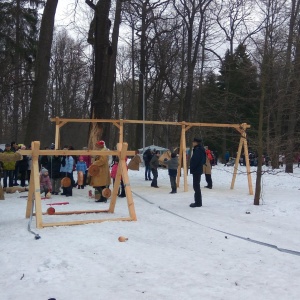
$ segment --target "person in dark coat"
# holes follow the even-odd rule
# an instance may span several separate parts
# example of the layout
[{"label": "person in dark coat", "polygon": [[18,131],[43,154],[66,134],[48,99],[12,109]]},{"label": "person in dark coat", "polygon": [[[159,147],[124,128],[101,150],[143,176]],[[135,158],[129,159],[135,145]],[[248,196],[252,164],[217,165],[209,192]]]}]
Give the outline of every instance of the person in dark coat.
[{"label": "person in dark coat", "polygon": [[51,193],[54,195],[58,195],[60,191],[61,181],[61,175],[60,171],[62,159],[60,156],[54,155],[56,156],[50,156],[48,162],[48,167],[47,167],[51,181],[52,189]]},{"label": "person in dark coat", "polygon": [[153,178],[151,183],[151,187],[159,188],[158,187],[157,183],[158,173],[159,160],[160,152],[158,151],[157,150],[151,159],[150,163],[150,167],[152,172]]},{"label": "person in dark coat", "polygon": [[152,180],[151,175],[150,160],[151,162],[152,156],[153,156],[151,151],[149,147],[145,152],[144,151],[143,157],[145,168],[145,178],[146,182],[148,180]]},{"label": "person in dark coat", "polygon": [[202,140],[198,138],[194,138],[193,143],[193,154],[190,160],[190,172],[193,176],[194,201],[195,202],[190,204],[190,207],[194,208],[195,207],[201,207],[202,205],[202,198],[200,184],[201,176],[203,172],[203,165],[205,164],[206,160],[206,155],[204,147],[202,145]]}]

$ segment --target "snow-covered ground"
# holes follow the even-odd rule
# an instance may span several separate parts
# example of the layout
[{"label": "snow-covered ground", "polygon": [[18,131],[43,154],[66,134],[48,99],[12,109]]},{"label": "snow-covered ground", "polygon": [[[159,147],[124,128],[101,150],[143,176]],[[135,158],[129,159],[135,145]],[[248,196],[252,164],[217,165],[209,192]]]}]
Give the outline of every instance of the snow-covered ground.
[{"label": "snow-covered ground", "polygon": [[[6,201],[0,201],[0,300],[40,300],[53,298],[57,300],[92,300],[105,299],[109,300],[146,299],[153,300],[244,299],[288,299],[300,299],[300,224],[299,220],[300,206],[300,168],[295,167],[295,172],[291,174],[272,172],[263,175],[261,205],[253,206],[253,196],[249,196],[247,178],[244,172],[238,174],[234,190],[230,189],[233,168],[220,165],[213,167],[213,190],[202,188],[203,208],[190,208],[189,204],[193,202],[192,176],[188,175],[189,191],[183,193],[183,177],[177,194],[170,194],[169,178],[166,169],[159,170],[158,189],[150,188],[150,182],[144,180],[144,169],[128,172],[137,216],[137,222],[107,222],[73,226],[62,226],[36,229],[34,217],[30,228],[42,237],[36,240],[27,229],[28,221],[25,217],[26,199],[19,196],[24,194],[5,194]],[[55,206],[56,211],[71,210],[106,209],[109,204],[95,202],[88,197],[88,187],[83,190],[73,189],[73,197],[55,196],[42,202],[44,212],[50,203],[68,201],[69,205]],[[44,216],[44,222],[67,221],[71,219],[96,219],[104,216],[90,215],[70,216]],[[114,215],[109,217],[129,216],[126,198],[118,198]],[[129,241],[122,243],[118,241],[119,236],[126,236]],[[206,184],[202,175],[201,187]],[[255,174],[253,174],[253,190],[255,186]]]}]

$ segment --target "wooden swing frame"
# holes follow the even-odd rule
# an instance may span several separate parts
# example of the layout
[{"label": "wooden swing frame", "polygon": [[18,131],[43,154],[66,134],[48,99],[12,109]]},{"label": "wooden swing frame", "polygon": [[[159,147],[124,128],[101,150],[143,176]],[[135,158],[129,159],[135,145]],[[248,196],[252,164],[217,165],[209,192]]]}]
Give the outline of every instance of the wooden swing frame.
[{"label": "wooden swing frame", "polygon": [[[40,141],[35,141],[31,143],[32,150],[19,150],[22,155],[32,155],[32,165],[26,212],[26,218],[30,218],[31,213],[33,210],[33,204],[35,200],[35,207],[36,227],[39,228],[57,226],[78,225],[92,223],[98,223],[108,221],[135,221],[137,220],[127,169],[125,160],[126,156],[133,156],[136,151],[127,151],[128,145],[127,143],[118,143],[116,151],[83,150],[40,150]],[[120,185],[121,177],[122,176],[125,188],[129,217],[117,218],[99,219],[63,222],[59,222],[47,223],[43,222],[42,216],[47,213],[42,212],[41,196],[40,191],[40,179],[38,159],[40,155],[88,155],[92,156],[101,155],[106,156],[111,155],[115,155],[119,157],[119,162],[114,186],[109,207],[107,210],[91,210],[77,211],[55,212],[55,215],[89,214],[90,213],[114,213],[118,191]]]},{"label": "wooden swing frame", "polygon": [[[236,130],[241,134],[236,158],[234,168],[230,189],[234,188],[239,162],[243,147],[244,151],[245,157],[249,157],[246,130],[251,127],[248,123],[236,124],[229,124],[207,123],[178,122],[153,121],[139,120],[127,120],[119,119],[121,120],[107,119],[69,119],[56,117],[49,119],[56,124],[55,139],[55,148],[58,149],[60,145],[60,128],[66,124],[71,122],[76,123],[111,123],[119,129],[119,143],[123,143],[124,131],[124,124],[138,124],[161,125],[168,125],[181,126],[180,150],[179,155],[179,164],[177,174],[177,187],[179,187],[180,181],[181,168],[183,167],[184,185],[184,192],[188,192],[187,173],[186,146],[186,132],[193,127],[204,127],[227,128],[232,128]],[[249,160],[246,158],[246,166],[249,194],[253,196],[253,191],[251,173]]]}]

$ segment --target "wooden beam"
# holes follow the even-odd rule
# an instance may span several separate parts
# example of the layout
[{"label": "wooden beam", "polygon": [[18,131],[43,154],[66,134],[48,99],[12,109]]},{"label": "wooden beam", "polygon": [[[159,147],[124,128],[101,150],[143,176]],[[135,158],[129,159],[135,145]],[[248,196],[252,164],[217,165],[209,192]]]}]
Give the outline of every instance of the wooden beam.
[{"label": "wooden beam", "polygon": [[[50,150],[38,150],[38,154],[41,155],[48,155],[52,156],[57,155],[75,155],[77,156],[82,155],[93,156],[100,155],[100,154],[104,156],[113,155],[119,156],[120,152],[116,150],[98,151],[100,150],[52,150],[48,149]],[[30,155],[32,154],[32,150],[17,150],[23,155]],[[126,155],[129,156],[133,156],[136,154],[135,151],[131,150],[132,151],[126,151]]]},{"label": "wooden beam", "polygon": [[[107,210],[86,210],[82,211],[68,211],[60,212],[56,212],[52,215],[71,215],[76,214],[76,215],[80,214],[84,214],[99,213],[109,213],[109,211]],[[44,212],[43,215],[48,215],[48,213],[46,212]]]},{"label": "wooden beam", "polygon": [[[157,121],[135,120],[123,120],[121,121],[125,124],[140,124],[161,125],[167,125],[182,126],[180,125],[184,124],[187,126],[192,126],[213,127],[219,127],[236,128],[240,128],[242,124],[244,129],[252,127],[246,123],[238,124],[229,124],[207,123],[201,123],[183,122],[179,122]],[[59,119],[61,122],[86,123],[117,123],[118,121],[114,119],[68,119],[63,118]],[[51,118],[49,119],[53,122],[57,121],[57,118]]]},{"label": "wooden beam", "polygon": [[42,227],[46,227],[63,226],[81,225],[93,223],[98,223],[114,221],[136,221],[129,217],[125,217],[123,218],[108,219],[94,220],[81,220],[77,221],[61,222],[46,223],[42,223]]}]

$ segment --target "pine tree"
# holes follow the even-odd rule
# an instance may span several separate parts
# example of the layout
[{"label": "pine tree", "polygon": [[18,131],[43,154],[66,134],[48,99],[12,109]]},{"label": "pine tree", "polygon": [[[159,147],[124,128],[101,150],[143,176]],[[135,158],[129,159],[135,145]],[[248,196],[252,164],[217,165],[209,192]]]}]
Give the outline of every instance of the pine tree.
[{"label": "pine tree", "polygon": [[256,127],[257,126],[258,104],[258,83],[256,67],[252,63],[246,51],[246,46],[243,45],[239,45],[232,56],[228,50],[226,53],[220,69],[220,75],[218,78],[218,84],[222,99],[222,103],[221,104],[224,117],[223,119],[224,123],[248,123]]}]

